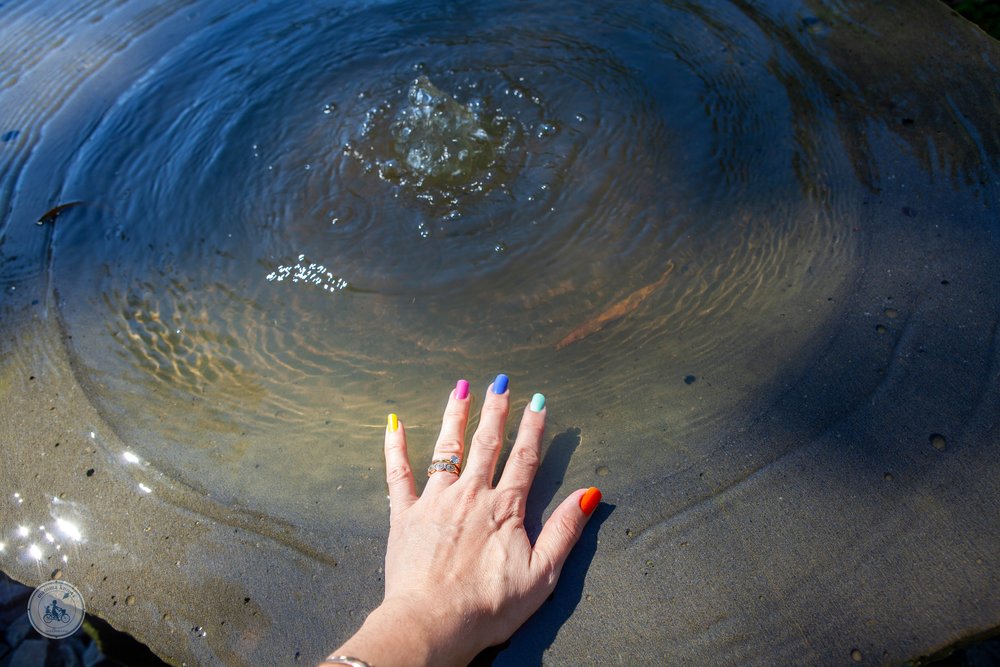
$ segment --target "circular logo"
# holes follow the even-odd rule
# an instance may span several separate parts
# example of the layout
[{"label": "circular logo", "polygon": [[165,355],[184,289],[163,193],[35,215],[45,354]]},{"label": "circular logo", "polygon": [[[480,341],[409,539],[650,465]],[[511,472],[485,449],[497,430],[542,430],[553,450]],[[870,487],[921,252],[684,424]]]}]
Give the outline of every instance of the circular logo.
[{"label": "circular logo", "polygon": [[77,631],[82,624],[85,614],[85,606],[83,596],[77,588],[68,582],[57,580],[50,580],[39,585],[31,595],[28,605],[28,614],[31,625],[44,637],[58,639],[66,637]]}]

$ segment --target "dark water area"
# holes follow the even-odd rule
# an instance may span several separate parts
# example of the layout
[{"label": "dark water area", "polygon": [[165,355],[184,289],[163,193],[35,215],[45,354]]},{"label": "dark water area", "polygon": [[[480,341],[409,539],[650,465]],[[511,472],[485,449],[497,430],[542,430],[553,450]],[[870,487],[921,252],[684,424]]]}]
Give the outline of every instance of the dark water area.
[{"label": "dark water area", "polygon": [[[92,591],[96,611],[134,632],[169,662],[317,659],[377,601],[387,511],[380,447],[386,412],[396,412],[407,426],[415,465],[429,457],[441,409],[455,380],[466,376],[479,396],[497,371],[511,375],[514,415],[536,390],[549,398],[549,435],[531,520],[571,489],[598,483],[609,503],[570,565],[562,592],[496,660],[588,664],[593,660],[814,663],[909,660],[1000,625],[995,589],[996,485],[998,266],[1000,55],[994,41],[934,2],[731,2],[440,3],[400,2],[2,4],[0,10],[0,277],[4,293],[0,387],[12,409],[0,429],[11,440],[1,480],[14,501],[1,522],[0,568],[24,582],[70,561],[19,528],[69,520],[81,569],[65,575]],[[148,590],[147,617],[130,618],[103,596],[109,559],[140,535],[165,535],[117,578]],[[331,610],[329,624],[287,632],[300,591],[311,586]],[[226,597],[255,609],[235,626],[199,633]],[[596,654],[587,648],[598,623],[609,623],[617,639]],[[37,481],[59,466],[74,473],[68,490]]]}]

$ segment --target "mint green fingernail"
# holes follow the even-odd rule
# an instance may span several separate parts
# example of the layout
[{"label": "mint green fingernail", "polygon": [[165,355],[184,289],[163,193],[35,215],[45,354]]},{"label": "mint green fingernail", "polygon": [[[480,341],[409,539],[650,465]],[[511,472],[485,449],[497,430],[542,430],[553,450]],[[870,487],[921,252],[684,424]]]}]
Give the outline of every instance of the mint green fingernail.
[{"label": "mint green fingernail", "polygon": [[529,406],[531,411],[535,412],[539,412],[544,408],[545,404],[545,398],[543,394],[539,393],[535,393],[532,398]]}]

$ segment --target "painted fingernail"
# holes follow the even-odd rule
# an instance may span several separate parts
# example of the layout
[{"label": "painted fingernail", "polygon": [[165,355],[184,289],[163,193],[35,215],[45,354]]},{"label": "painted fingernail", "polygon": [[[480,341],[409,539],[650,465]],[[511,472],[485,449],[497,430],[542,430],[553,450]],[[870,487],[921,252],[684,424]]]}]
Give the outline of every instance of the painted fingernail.
[{"label": "painted fingernail", "polygon": [[595,487],[590,487],[583,495],[580,500],[580,509],[588,516],[592,514],[602,499],[602,495],[599,489]]},{"label": "painted fingernail", "polygon": [[455,390],[455,397],[459,400],[463,400],[468,397],[469,391],[469,384],[467,380],[462,379],[457,382]]},{"label": "painted fingernail", "polygon": [[387,420],[387,427],[390,432],[396,432],[399,426],[397,414],[393,413],[389,413]]},{"label": "painted fingernail", "polygon": [[539,393],[535,393],[532,398],[529,407],[531,411],[538,413],[544,408],[545,404],[545,398],[543,394]]},{"label": "painted fingernail", "polygon": [[509,380],[507,375],[501,373],[497,375],[493,383],[493,393],[498,394],[502,394],[506,392],[508,385]]}]

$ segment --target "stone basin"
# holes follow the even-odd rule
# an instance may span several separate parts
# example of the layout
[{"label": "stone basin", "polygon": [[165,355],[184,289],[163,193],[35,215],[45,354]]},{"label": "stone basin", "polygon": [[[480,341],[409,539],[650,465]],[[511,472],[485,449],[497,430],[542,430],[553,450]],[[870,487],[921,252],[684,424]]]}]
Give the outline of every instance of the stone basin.
[{"label": "stone basin", "polygon": [[[554,597],[491,659],[497,664],[883,664],[915,659],[999,627],[1000,349],[997,344],[1000,55],[996,42],[934,0],[899,3],[812,1],[523,4],[301,3],[280,9],[212,0],[152,7],[141,2],[0,5],[0,393],[0,491],[0,570],[31,586],[58,574],[81,589],[88,608],[174,664],[314,663],[355,629],[379,600],[387,513],[379,452],[385,412],[398,412],[414,438],[414,463],[427,459],[446,394],[457,377],[468,377],[479,396],[496,371],[511,375],[515,415],[536,389],[547,395],[550,419],[542,469],[530,502],[531,527],[569,490],[597,483],[606,499],[571,558]],[[493,142],[440,173],[399,165],[407,109],[438,104],[462,143]]]}]

